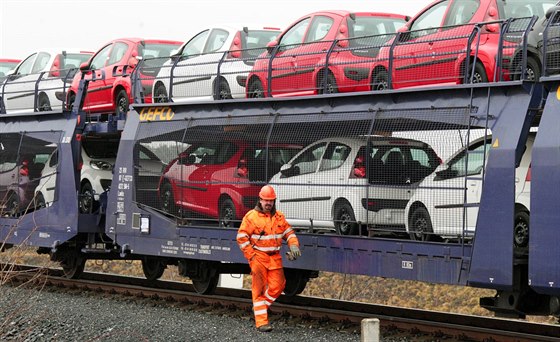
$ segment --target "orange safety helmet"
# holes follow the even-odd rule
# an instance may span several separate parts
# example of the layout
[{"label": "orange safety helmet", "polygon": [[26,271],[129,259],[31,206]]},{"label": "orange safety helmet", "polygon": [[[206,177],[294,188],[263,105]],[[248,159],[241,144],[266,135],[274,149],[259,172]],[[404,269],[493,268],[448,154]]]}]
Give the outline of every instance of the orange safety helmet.
[{"label": "orange safety helmet", "polygon": [[276,199],[276,195],[274,190],[272,186],[268,185],[266,185],[262,187],[259,193],[259,198],[263,199],[264,200],[274,200]]}]

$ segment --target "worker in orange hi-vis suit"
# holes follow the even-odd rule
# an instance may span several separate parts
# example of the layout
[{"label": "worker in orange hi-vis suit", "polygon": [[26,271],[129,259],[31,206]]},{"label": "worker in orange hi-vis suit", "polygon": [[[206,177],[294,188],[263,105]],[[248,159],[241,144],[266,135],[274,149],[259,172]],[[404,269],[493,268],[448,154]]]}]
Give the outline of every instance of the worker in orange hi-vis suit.
[{"label": "worker in orange hi-vis suit", "polygon": [[288,260],[294,260],[301,256],[298,239],[282,213],[275,208],[276,195],[274,189],[267,184],[259,191],[259,201],[254,209],[248,212],[244,217],[237,235],[237,241],[242,251],[249,262],[252,276],[252,298],[256,326],[259,331],[268,332],[272,330],[268,320],[268,308],[281,294],[284,289],[286,282],[282,266],[282,258],[280,251],[282,244],[282,240],[286,240],[290,250],[287,254]]}]

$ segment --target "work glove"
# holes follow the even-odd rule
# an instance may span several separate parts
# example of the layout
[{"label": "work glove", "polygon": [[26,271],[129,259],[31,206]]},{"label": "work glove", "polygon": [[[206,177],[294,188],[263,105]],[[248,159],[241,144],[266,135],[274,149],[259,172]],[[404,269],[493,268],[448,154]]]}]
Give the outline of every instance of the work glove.
[{"label": "work glove", "polygon": [[290,248],[290,252],[287,253],[287,256],[288,260],[292,261],[297,259],[297,258],[301,256],[301,253],[299,247],[295,245],[292,245],[288,248]]}]

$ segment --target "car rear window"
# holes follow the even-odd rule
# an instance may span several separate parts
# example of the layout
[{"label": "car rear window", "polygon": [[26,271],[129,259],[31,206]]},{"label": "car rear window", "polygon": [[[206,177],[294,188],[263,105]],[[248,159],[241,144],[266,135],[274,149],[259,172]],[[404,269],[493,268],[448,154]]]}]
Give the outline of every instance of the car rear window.
[{"label": "car rear window", "polygon": [[180,45],[179,44],[161,43],[147,43],[143,46],[139,44],[139,55],[145,59],[154,58],[169,57],[173,51],[178,49]]},{"label": "car rear window", "polygon": [[557,0],[533,0],[529,1],[523,0],[510,0],[506,1],[502,0],[498,1],[498,5],[501,11],[505,14],[505,18],[516,18],[529,17],[535,15],[539,17],[543,17],[548,9],[557,4]]}]

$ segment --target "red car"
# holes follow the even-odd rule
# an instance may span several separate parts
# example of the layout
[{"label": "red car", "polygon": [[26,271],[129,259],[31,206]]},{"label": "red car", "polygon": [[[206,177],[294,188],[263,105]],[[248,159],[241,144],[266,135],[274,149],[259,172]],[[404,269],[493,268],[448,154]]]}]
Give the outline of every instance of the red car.
[{"label": "red car", "polygon": [[[248,98],[275,96],[311,95],[321,93],[350,92],[370,89],[370,68],[379,50],[371,48],[373,40],[389,40],[397,30],[405,24],[408,18],[404,15],[381,13],[354,13],[341,10],[337,11],[325,11],[312,13],[299,19],[268,45],[268,52],[260,56],[248,77],[246,89]],[[272,58],[272,70],[269,74],[269,62]]]},{"label": "red car", "polygon": [[[468,80],[473,83],[504,80],[511,80],[511,74],[519,71],[509,70],[514,51],[522,44],[520,37],[529,26],[533,15],[544,16],[548,8],[554,6],[556,0],[535,0],[531,1],[517,0],[508,1],[502,0],[437,0],[422,10],[401,29],[398,42],[390,41],[380,52],[372,74],[372,90],[381,90],[389,87],[389,69],[391,69],[391,88],[395,89],[399,88],[437,84],[460,84]],[[500,49],[500,31],[502,27],[499,22],[508,18],[525,18],[515,20],[510,26],[508,33],[504,37],[502,52],[501,67],[496,65],[496,57]],[[480,33],[474,36],[469,54],[467,48],[469,36],[476,29],[475,23],[489,22],[480,26]]]},{"label": "red car", "polygon": [[183,217],[206,217],[214,219],[218,218],[222,226],[232,226],[236,220],[241,220],[246,213],[256,205],[260,188],[275,174],[280,171],[280,167],[288,161],[301,150],[302,146],[282,144],[269,144],[268,151],[263,144],[234,140],[222,140],[195,143],[170,162],[164,171],[159,186],[159,194],[161,206],[164,211],[173,214],[181,213]]},{"label": "red car", "polygon": [[68,94],[68,103],[72,107],[77,92],[82,73],[86,73],[86,78],[91,78],[85,99],[83,108],[86,112],[95,113],[107,113],[112,112],[118,115],[127,113],[129,104],[134,101],[131,79],[131,74],[141,60],[144,66],[138,75],[141,82],[144,95],[144,102],[151,103],[152,99],[151,93],[153,81],[161,65],[166,61],[173,51],[179,48],[183,42],[163,40],[147,40],[139,38],[121,38],[109,42],[96,52],[88,62],[83,63],[80,67],[81,72],[78,72],[74,78]]},{"label": "red car", "polygon": [[17,65],[19,64],[20,60],[12,59],[0,59],[0,82],[6,76],[8,72],[16,68]]}]

